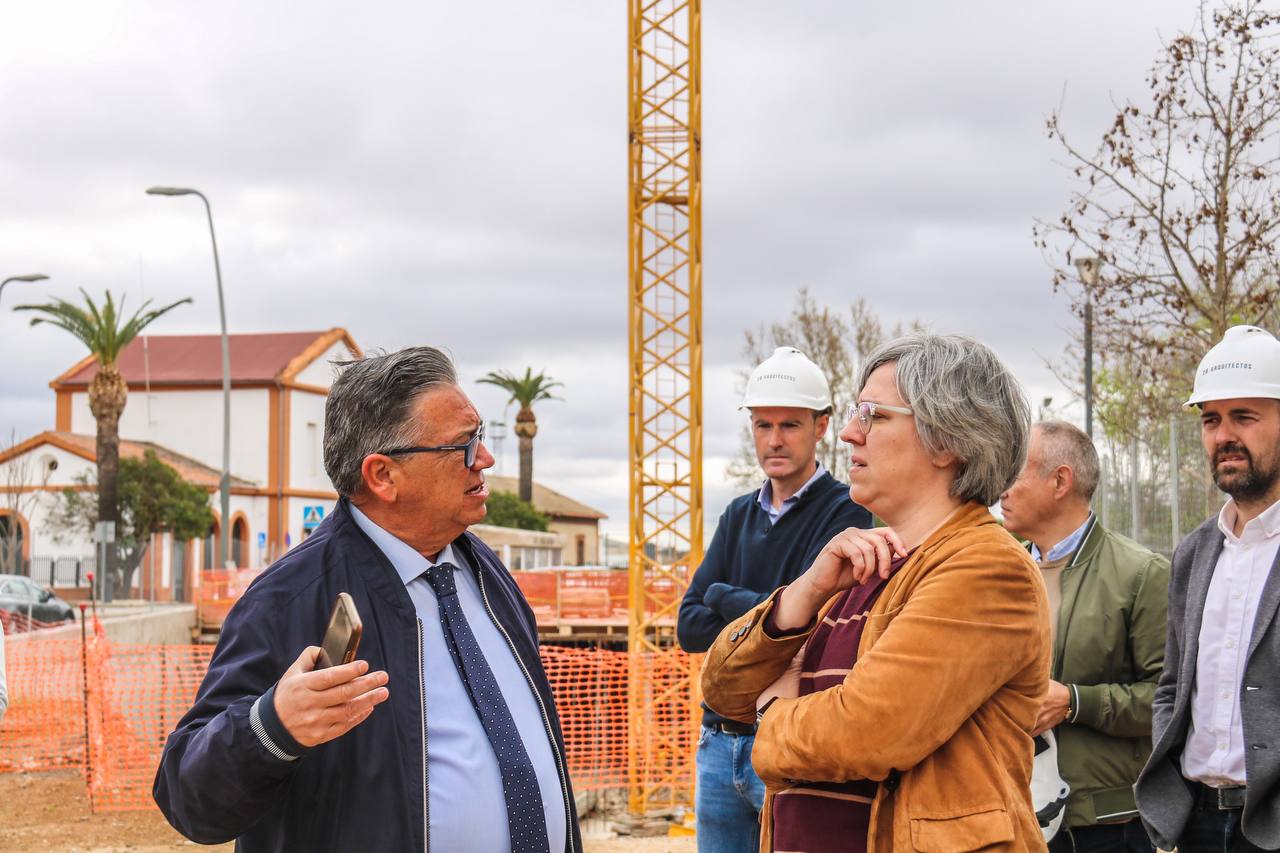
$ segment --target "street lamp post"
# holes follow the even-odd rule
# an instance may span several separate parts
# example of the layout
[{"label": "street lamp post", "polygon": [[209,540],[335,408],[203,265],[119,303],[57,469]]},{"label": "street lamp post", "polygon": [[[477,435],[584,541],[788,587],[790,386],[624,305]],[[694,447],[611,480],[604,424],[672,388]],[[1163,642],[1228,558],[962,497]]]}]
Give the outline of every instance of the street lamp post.
[{"label": "street lamp post", "polygon": [[46,280],[50,277],[46,275],[37,273],[33,274],[14,276],[4,279],[0,284],[0,294],[2,294],[5,286],[14,281],[25,282],[34,282]]},{"label": "street lamp post", "polygon": [[1101,264],[1100,257],[1082,257],[1074,261],[1081,280],[1085,287],[1084,332],[1084,396],[1086,432],[1091,439],[1093,435],[1093,419],[1092,415],[1093,403],[1093,327],[1092,290],[1098,281]]},{"label": "street lamp post", "polygon": [[208,220],[214,259],[221,330],[222,387],[223,393],[223,431],[222,468],[220,482],[221,523],[220,528],[220,568],[225,567],[229,561],[230,513],[230,368],[229,345],[224,297],[216,239],[210,205],[207,198],[196,189],[156,186],[146,189],[147,194],[165,196],[175,196],[194,195],[199,197],[205,205]]}]

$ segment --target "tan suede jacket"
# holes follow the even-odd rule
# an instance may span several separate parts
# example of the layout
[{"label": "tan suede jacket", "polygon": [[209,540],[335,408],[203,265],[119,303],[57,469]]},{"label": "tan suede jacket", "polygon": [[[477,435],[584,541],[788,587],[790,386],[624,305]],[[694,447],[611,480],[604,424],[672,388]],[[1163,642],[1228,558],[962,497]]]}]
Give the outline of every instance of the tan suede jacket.
[{"label": "tan suede jacket", "polygon": [[[798,781],[886,780],[896,770],[901,776],[881,785],[873,803],[868,848],[872,853],[1046,850],[1030,797],[1033,748],[1030,732],[1047,688],[1051,657],[1048,605],[1041,575],[1024,549],[977,503],[959,508],[910,558],[889,582],[867,617],[856,664],[842,686],[801,697],[774,700],[760,723],[753,750],[753,765],[769,790],[762,816],[761,851],[771,851],[771,802],[774,793]],[[702,674],[703,697],[711,708],[730,719],[753,721],[757,696],[781,675],[809,634],[774,640],[761,629],[778,593],[725,628],[706,657]]]}]

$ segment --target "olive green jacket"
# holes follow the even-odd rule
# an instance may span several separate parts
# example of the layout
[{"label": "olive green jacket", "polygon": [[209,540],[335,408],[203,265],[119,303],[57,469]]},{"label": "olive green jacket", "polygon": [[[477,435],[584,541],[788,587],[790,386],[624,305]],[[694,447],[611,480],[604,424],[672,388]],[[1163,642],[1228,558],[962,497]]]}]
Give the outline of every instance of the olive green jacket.
[{"label": "olive green jacket", "polygon": [[1057,730],[1060,775],[1072,787],[1064,822],[1067,827],[1126,821],[1138,816],[1132,787],[1152,750],[1152,703],[1164,656],[1170,564],[1166,558],[1125,537],[1107,530],[1092,517],[1085,538],[1061,576],[1062,594],[1053,653],[1052,678],[1067,685],[1072,692],[1071,715]]}]

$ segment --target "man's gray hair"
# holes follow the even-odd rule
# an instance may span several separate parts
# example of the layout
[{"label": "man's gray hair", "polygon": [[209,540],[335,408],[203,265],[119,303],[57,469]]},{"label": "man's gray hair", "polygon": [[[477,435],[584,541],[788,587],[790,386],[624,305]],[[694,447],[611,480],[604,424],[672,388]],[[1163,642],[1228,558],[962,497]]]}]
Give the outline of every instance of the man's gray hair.
[{"label": "man's gray hair", "polygon": [[871,373],[883,364],[896,364],[896,388],[907,406],[913,410],[917,433],[929,453],[951,453],[960,465],[950,493],[961,500],[975,500],[987,506],[993,505],[1018,476],[1026,458],[1030,424],[1030,406],[1020,385],[990,348],[967,336],[914,333],[883,344],[867,357],[860,370],[858,388],[860,393]]},{"label": "man's gray hair", "polygon": [[420,346],[407,348],[393,353],[373,355],[359,360],[334,362],[340,371],[330,390],[325,406],[324,461],[326,471],[339,495],[348,498],[359,492],[363,482],[361,467],[366,456],[399,446],[415,444],[421,428],[413,416],[415,404],[422,394],[440,385],[456,385],[456,371],[449,357],[434,347]]},{"label": "man's gray hair", "polygon": [[1099,482],[1100,472],[1099,458],[1094,443],[1085,432],[1074,425],[1060,420],[1050,420],[1037,423],[1034,427],[1043,439],[1041,444],[1040,473],[1046,475],[1063,464],[1072,470],[1074,479],[1074,491],[1087,502],[1091,500]]}]

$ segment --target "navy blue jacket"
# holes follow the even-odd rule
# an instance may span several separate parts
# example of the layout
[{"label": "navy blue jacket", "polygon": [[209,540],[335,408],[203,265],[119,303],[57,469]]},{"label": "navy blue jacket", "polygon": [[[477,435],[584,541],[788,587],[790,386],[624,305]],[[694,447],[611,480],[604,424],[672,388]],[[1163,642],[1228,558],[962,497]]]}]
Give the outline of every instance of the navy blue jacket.
[{"label": "navy blue jacket", "polygon": [[[677,623],[678,642],[688,652],[706,652],[724,627],[767,598],[775,589],[790,583],[811,565],[824,546],[838,533],[850,527],[871,528],[871,513],[851,500],[848,487],[826,471],[775,524],[759,504],[759,489],[733,499],[720,518],[713,539],[682,600]],[[707,725],[725,720],[708,709],[702,720]]]},{"label": "navy blue jacket", "polygon": [[[183,836],[203,844],[237,839],[237,851],[427,850],[428,785],[423,746],[426,728],[422,697],[430,693],[422,681],[420,623],[407,589],[386,557],[355,523],[344,499],[314,533],[256,580],[230,612],[195,703],[166,742],[152,793],[166,818]],[[363,723],[339,738],[308,750],[292,739],[275,714],[271,699],[275,684],[306,646],[320,644],[337,593],[350,592],[364,624],[358,655],[374,670],[387,670],[389,696]],[[477,568],[480,585],[493,616],[504,629],[537,694],[563,781],[568,837],[565,853],[579,853],[581,845],[561,730],[552,693],[540,661],[534,617],[513,579],[494,553],[476,537],[466,533],[454,542]]]}]

